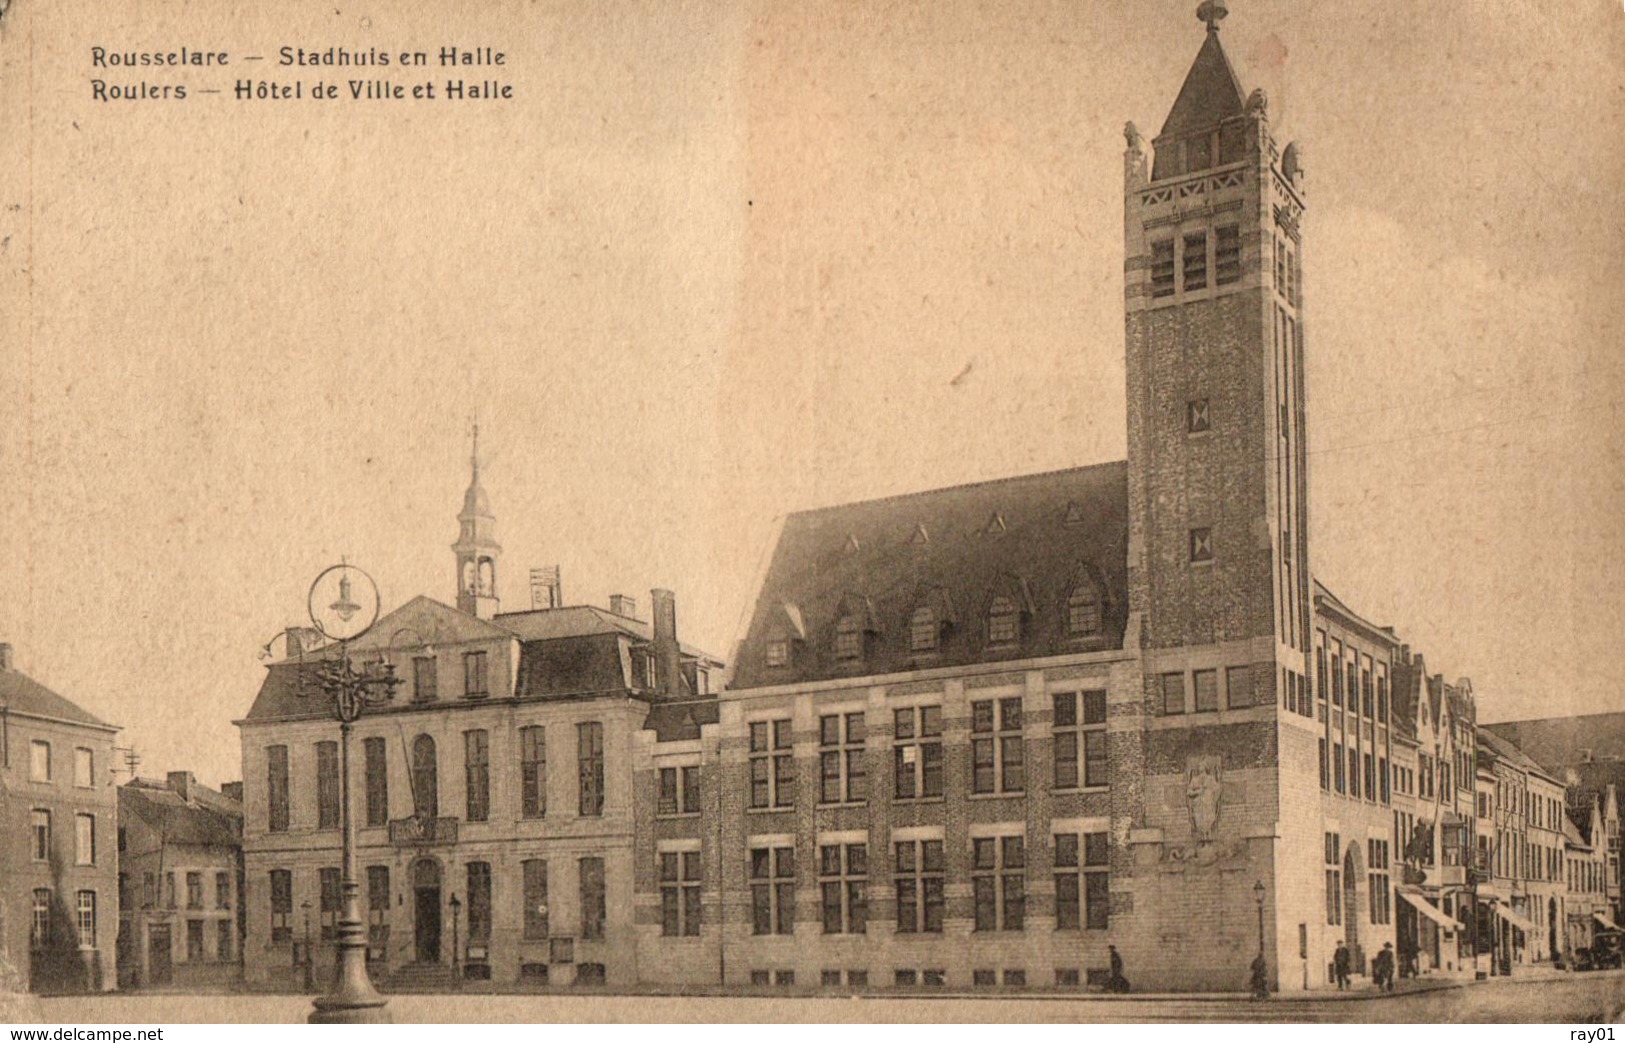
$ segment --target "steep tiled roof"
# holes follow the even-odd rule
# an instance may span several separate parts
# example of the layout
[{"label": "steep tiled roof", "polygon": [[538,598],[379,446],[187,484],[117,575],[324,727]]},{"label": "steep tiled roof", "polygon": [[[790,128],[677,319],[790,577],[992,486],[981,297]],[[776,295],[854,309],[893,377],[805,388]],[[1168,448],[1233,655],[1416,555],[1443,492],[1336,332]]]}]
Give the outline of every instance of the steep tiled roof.
[{"label": "steep tiled roof", "polygon": [[1625,712],[1500,722],[1486,726],[1516,744],[1537,761],[1554,771],[1583,761],[1588,750],[1592,761],[1625,760]]},{"label": "steep tiled roof", "polygon": [[0,706],[14,713],[29,714],[105,728],[114,728],[67,699],[24,674],[12,669],[0,670]]},{"label": "steep tiled roof", "polygon": [[651,709],[642,727],[656,731],[658,741],[663,742],[699,739],[701,725],[718,723],[719,717],[719,706],[715,699],[704,699],[692,701],[656,704]]},{"label": "steep tiled roof", "polygon": [[1483,750],[1487,749],[1492,755],[1527,773],[1538,774],[1554,782],[1560,782],[1561,778],[1539,764],[1509,740],[1488,729],[1481,728],[1478,732],[1479,748]]},{"label": "steep tiled roof", "polygon": [[1198,131],[1216,128],[1223,120],[1244,114],[1245,108],[1245,94],[1238,78],[1220,42],[1218,32],[1209,32],[1204,41],[1158,137],[1179,136]]},{"label": "steep tiled roof", "polygon": [[[1127,464],[1115,463],[962,486],[796,513],[786,519],[759,594],[731,686],[738,688],[992,660],[1121,647],[1127,612]],[[1104,611],[1100,633],[1087,643],[1068,638],[1064,608],[1069,592],[1085,583],[1101,592]],[[1021,640],[1011,647],[987,647],[983,616],[994,594],[1004,594],[1023,608]],[[841,662],[833,657],[833,630],[840,616],[855,614],[873,629],[861,662]],[[936,653],[918,656],[910,651],[910,616],[922,604],[932,604],[948,625]],[[771,637],[798,637],[804,633],[788,667],[768,667],[765,649]]]},{"label": "steep tiled roof", "polygon": [[[492,623],[510,631],[526,642],[604,635],[623,635],[645,643],[652,639],[651,623],[628,618],[594,606],[584,605],[526,612],[498,613]],[[704,651],[682,644],[682,653],[714,664],[720,662]]]},{"label": "steep tiled roof", "polygon": [[241,805],[212,790],[208,792],[208,800],[200,798],[190,804],[161,783],[137,780],[119,788],[119,814],[125,819],[137,818],[151,826],[165,841],[173,843],[229,847],[239,845],[242,819]]},{"label": "steep tiled roof", "polygon": [[1409,663],[1400,658],[1394,662],[1391,689],[1393,722],[1397,733],[1412,739],[1419,739],[1420,711],[1425,667],[1420,656]]}]

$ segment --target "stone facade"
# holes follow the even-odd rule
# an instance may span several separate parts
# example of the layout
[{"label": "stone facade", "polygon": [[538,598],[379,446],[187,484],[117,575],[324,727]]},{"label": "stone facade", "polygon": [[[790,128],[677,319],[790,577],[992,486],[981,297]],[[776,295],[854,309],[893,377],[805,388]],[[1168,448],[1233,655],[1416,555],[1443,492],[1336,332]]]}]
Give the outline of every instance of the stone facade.
[{"label": "stone facade", "polygon": [[0,950],[30,992],[100,991],[116,988],[116,940],[118,928],[118,802],[112,773],[116,730],[13,668],[10,645],[0,645],[0,837]]}]

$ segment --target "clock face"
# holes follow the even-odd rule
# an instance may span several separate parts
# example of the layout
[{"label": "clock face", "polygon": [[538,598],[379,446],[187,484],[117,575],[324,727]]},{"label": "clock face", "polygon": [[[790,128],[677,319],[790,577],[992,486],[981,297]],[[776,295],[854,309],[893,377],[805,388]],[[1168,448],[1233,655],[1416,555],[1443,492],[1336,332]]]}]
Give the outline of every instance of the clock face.
[{"label": "clock face", "polygon": [[368,574],[356,567],[345,564],[330,567],[319,575],[311,588],[308,599],[308,608],[313,624],[326,637],[332,640],[349,640],[358,637],[372,626],[379,614],[379,595],[375,584]]}]

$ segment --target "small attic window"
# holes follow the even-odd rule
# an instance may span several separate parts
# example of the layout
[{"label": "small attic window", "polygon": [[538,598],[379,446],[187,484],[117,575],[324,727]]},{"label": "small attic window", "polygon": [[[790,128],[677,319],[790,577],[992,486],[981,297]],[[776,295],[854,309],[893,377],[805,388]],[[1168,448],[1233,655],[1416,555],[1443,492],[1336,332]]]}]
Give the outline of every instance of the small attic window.
[{"label": "small attic window", "polygon": [[1101,629],[1102,617],[1101,601],[1099,595],[1092,585],[1086,584],[1074,590],[1067,599],[1067,628],[1069,636],[1086,636],[1095,634]]},{"label": "small attic window", "polygon": [[1015,642],[1019,633],[1019,615],[1016,603],[1008,597],[1001,595],[993,598],[988,611],[988,641],[994,644]]},{"label": "small attic window", "polygon": [[789,664],[789,642],[787,638],[779,637],[768,640],[766,647],[766,662],[769,667],[782,667]]},{"label": "small attic window", "polygon": [[835,634],[834,654],[836,659],[851,661],[861,657],[863,650],[863,632],[859,620],[852,616],[845,616],[837,623]]},{"label": "small attic window", "polygon": [[910,647],[913,652],[927,652],[937,650],[939,641],[939,623],[936,609],[930,606],[922,606],[913,613],[910,623]]}]

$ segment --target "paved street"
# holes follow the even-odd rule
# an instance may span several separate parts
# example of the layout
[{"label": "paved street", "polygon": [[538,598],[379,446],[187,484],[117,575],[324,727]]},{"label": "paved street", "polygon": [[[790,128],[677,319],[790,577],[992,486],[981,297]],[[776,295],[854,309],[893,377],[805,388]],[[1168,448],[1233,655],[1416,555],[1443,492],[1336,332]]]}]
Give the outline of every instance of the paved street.
[{"label": "paved street", "polygon": [[[1625,972],[1606,972],[1556,978],[1502,981],[1383,997],[1361,992],[1312,1000],[1284,999],[1255,1004],[1244,999],[941,996],[919,1002],[903,997],[690,997],[582,995],[395,996],[390,1004],[398,1023],[475,1021],[496,1023],[781,1022],[1050,1022],[1189,1021],[1356,1022],[1451,1022],[1592,1023],[1620,1020],[1625,1000]],[[40,1001],[44,1019],[57,1023],[301,1022],[310,1005],[302,996],[158,995],[51,998]]]}]

